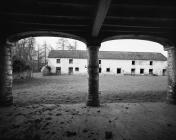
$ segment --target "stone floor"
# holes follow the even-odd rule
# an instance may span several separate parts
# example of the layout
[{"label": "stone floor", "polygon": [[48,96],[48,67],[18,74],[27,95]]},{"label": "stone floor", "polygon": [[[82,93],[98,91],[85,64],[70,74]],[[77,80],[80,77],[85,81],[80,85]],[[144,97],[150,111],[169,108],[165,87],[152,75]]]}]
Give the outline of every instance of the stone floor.
[{"label": "stone floor", "polygon": [[99,108],[93,108],[87,107],[83,104],[72,104],[68,105],[50,104],[35,104],[26,106],[22,106],[16,105],[9,107],[0,107],[0,139],[12,139],[39,140],[84,140],[88,139],[93,140],[156,140],[176,140],[176,106],[163,103],[113,103],[111,104],[104,104]]}]

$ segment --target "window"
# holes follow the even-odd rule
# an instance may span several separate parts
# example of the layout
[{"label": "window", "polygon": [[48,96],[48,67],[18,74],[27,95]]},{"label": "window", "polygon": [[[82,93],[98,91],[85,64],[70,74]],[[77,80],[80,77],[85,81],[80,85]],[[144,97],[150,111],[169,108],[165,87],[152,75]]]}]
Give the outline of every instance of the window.
[{"label": "window", "polygon": [[121,68],[117,68],[117,74],[120,74],[121,72]]},{"label": "window", "polygon": [[76,66],[75,71],[79,71],[79,67],[77,67]]},{"label": "window", "polygon": [[153,65],[153,61],[150,61],[150,65]]},{"label": "window", "polygon": [[140,69],[140,74],[144,74],[144,69]]},{"label": "window", "polygon": [[135,65],[135,61],[132,61],[132,65]]},{"label": "window", "polygon": [[131,70],[131,74],[135,74],[135,69],[133,67]]},{"label": "window", "polygon": [[106,68],[106,72],[110,72],[110,68]]},{"label": "window", "polygon": [[69,64],[73,64],[73,59],[69,59]]},{"label": "window", "polygon": [[149,74],[153,74],[153,69],[149,69]]},{"label": "window", "polygon": [[101,60],[99,60],[99,64],[101,64]]},{"label": "window", "polygon": [[100,67],[99,69],[99,73],[101,73],[102,69]]},{"label": "window", "polygon": [[60,63],[60,59],[56,59],[56,62],[59,63]]}]

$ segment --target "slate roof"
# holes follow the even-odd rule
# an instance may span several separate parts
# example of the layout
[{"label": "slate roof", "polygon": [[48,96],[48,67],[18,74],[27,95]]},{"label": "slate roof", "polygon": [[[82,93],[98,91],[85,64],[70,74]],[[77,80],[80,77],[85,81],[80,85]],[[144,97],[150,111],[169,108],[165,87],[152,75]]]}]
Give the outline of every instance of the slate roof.
[{"label": "slate roof", "polygon": [[[99,59],[108,59],[125,60],[153,60],[162,61],[166,61],[167,59],[164,55],[160,53],[150,52],[129,52],[113,51],[100,51],[99,54]],[[88,58],[88,54],[87,51],[83,50],[51,50],[49,54],[48,58],[73,58],[82,59],[86,59]]]}]

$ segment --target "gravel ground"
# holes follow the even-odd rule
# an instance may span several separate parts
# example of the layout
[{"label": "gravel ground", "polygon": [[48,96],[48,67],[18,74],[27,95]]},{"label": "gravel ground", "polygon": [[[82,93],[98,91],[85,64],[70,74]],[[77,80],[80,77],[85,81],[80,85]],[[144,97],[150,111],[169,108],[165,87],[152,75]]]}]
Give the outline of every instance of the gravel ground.
[{"label": "gravel ground", "polygon": [[[73,75],[51,76],[43,76],[39,73],[35,73],[32,80],[26,80],[14,81],[13,89],[14,103],[17,104],[37,104],[41,103],[52,104],[66,104],[79,103],[86,102],[86,98],[88,89],[88,84],[87,75],[78,75],[80,76]],[[122,76],[104,75],[100,75],[100,90],[101,94],[100,95],[101,103],[124,102],[158,102],[164,101],[166,95],[167,83],[167,76]]]}]

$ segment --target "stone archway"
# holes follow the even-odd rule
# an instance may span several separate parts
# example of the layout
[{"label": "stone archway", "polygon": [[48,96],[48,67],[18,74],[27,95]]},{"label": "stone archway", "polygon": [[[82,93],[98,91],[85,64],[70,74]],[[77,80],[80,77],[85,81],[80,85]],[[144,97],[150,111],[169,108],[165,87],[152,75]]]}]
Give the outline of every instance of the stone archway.
[{"label": "stone archway", "polygon": [[12,48],[14,44],[13,42],[17,41],[23,38],[41,36],[46,36],[61,37],[65,37],[78,40],[84,42],[85,44],[85,39],[82,38],[78,36],[71,34],[59,32],[49,31],[29,31],[31,32],[26,32],[18,33],[13,35],[7,36],[9,37],[4,37],[0,39],[0,60],[1,64],[0,69],[0,106],[7,106],[13,104],[12,87],[13,82],[12,69],[12,63],[11,48]]},{"label": "stone archway", "polygon": [[146,35],[117,35],[119,36],[114,36],[106,38],[101,42],[103,42],[112,40],[125,39],[131,39],[146,40],[156,42],[164,46],[164,50],[168,52],[168,56],[167,61],[168,65],[167,69],[168,77],[168,84],[167,93],[167,97],[166,101],[169,103],[174,104],[176,104],[176,48],[174,46],[176,45],[173,42],[165,38],[160,37],[156,36]]},{"label": "stone archway", "polygon": [[29,31],[27,32],[23,32],[14,34],[7,37],[7,42],[12,42],[25,38],[29,37],[44,36],[59,37],[63,37],[73,39],[78,40],[82,42],[86,43],[86,40],[83,38],[79,36],[73,34],[61,32],[51,31]]}]

